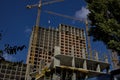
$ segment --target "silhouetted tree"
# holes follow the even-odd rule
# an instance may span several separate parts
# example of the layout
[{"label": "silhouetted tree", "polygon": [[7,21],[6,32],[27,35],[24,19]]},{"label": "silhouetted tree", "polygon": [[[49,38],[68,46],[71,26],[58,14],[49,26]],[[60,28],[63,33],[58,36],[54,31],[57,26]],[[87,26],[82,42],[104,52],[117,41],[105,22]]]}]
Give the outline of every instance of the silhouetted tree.
[{"label": "silhouetted tree", "polygon": [[[5,62],[10,63],[10,61],[8,61],[2,56],[6,53],[10,55],[17,54],[18,51],[21,51],[27,47],[24,45],[20,45],[10,46],[9,44],[5,44],[4,47],[4,49],[2,50],[0,50],[0,62]],[[19,64],[23,62],[23,60],[19,61],[13,62],[15,64]],[[2,38],[2,33],[0,31],[0,41]]]}]

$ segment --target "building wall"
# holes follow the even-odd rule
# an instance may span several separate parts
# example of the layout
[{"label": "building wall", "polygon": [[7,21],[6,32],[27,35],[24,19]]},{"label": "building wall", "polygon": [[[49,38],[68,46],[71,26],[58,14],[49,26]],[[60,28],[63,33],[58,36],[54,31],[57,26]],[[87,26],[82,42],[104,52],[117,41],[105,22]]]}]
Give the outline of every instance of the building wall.
[{"label": "building wall", "polygon": [[11,63],[12,64],[8,64],[4,63],[5,64],[1,63],[0,64],[0,80],[25,80],[26,66],[25,64],[17,65],[16,63],[15,65]]},{"label": "building wall", "polygon": [[[52,61],[52,57],[54,56],[54,48],[55,46],[59,46],[60,48],[60,53],[64,55],[71,55],[71,49],[73,45],[74,49],[74,56],[78,57],[82,57],[82,51],[83,47],[86,53],[86,44],[85,37],[84,33],[85,34],[83,29],[72,27],[74,26],[63,25],[65,24],[60,24],[58,28],[56,29],[51,28],[35,27],[33,29],[30,41],[29,49],[27,58],[27,62],[26,63],[33,66],[32,67],[32,68],[35,72],[35,70],[39,70],[42,66],[46,65]],[[27,73],[29,73],[29,70],[27,70]],[[28,67],[27,69],[29,69]]]},{"label": "building wall", "polygon": [[[73,77],[78,79],[81,78],[87,78],[94,75],[95,76],[103,73],[102,72],[102,71],[107,68],[108,70],[109,65],[109,64],[106,58],[106,62],[99,62],[98,57],[98,56],[97,52],[94,60],[90,59],[86,56],[86,39],[84,30],[82,29],[67,25],[62,24],[61,23],[57,29],[50,28],[34,27],[32,33],[31,37],[30,42],[27,59],[27,69],[26,73],[27,77],[27,80],[30,80],[33,76],[34,78],[36,74],[40,74],[40,72],[45,69],[45,66],[52,62],[51,66],[55,68],[55,67],[59,67],[59,69],[58,73],[61,74],[61,72],[62,68],[66,68],[66,66],[69,66],[70,70],[72,70],[73,74],[74,74]],[[54,70],[52,75],[54,79],[56,76],[56,74],[54,74],[54,71],[57,72]],[[66,75],[67,77],[67,72],[69,71],[67,67],[66,71]],[[75,67],[76,71],[74,73],[73,70]],[[91,72],[86,74],[87,71],[91,71]],[[81,69],[83,69],[83,71],[82,73]],[[106,70],[107,73],[109,71],[107,70]],[[70,67],[74,67],[73,69]],[[79,71],[78,69],[79,69],[81,70]],[[75,80],[74,78],[73,80]],[[44,66],[44,69],[43,68]],[[94,72],[96,73],[93,73]]]},{"label": "building wall", "polygon": [[[39,69],[41,62],[42,61],[43,61],[45,66],[46,64],[51,62],[51,59],[53,55],[54,47],[54,46],[58,46],[59,42],[59,38],[58,31],[50,28],[46,29],[46,28],[39,27],[37,33],[36,31],[36,27],[34,27],[32,33],[31,41],[28,53],[27,62],[27,64],[31,64],[34,68],[35,69]],[[34,36],[38,35],[37,36],[37,37]]]},{"label": "building wall", "polygon": [[60,45],[59,45],[61,49],[60,52],[61,50],[61,54],[66,55],[73,55],[71,54],[72,52],[72,47],[74,47],[74,56],[77,57],[82,58],[83,57],[82,54],[82,49],[84,49],[86,53],[86,43],[84,34],[84,30],[82,29],[67,25],[65,25],[61,24],[59,27],[59,31]]}]

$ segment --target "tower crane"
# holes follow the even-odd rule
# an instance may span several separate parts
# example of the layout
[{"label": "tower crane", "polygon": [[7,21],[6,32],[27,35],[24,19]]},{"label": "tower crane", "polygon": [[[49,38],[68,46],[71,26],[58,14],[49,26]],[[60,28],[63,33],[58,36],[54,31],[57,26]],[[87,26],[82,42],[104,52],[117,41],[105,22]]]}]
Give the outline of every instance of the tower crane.
[{"label": "tower crane", "polygon": [[34,41],[34,43],[37,43],[38,32],[40,31],[38,31],[39,29],[40,15],[42,6],[54,3],[63,1],[65,0],[54,0],[43,2],[41,1],[43,0],[39,0],[39,3],[37,4],[29,5],[25,6],[29,9],[36,7],[38,8],[37,18],[36,19],[36,23],[34,29],[35,33],[33,37]]},{"label": "tower crane", "polygon": [[[36,18],[35,31],[36,32],[34,36],[33,35],[34,41],[35,44],[37,42],[37,38],[38,34],[37,35],[38,31],[38,30],[40,22],[40,18],[41,10],[42,6],[54,3],[63,1],[65,0],[53,0],[45,2],[42,2],[42,0],[39,0],[39,3],[37,4],[29,5],[25,6],[29,9],[36,7],[38,8],[37,18]],[[36,75],[36,72],[32,72],[35,73],[36,76],[39,77],[42,75],[38,73],[38,75]],[[43,74],[45,71],[47,70],[43,71]],[[29,73],[26,74],[28,75]],[[26,70],[28,71],[28,69]]]},{"label": "tower crane", "polygon": [[30,9],[31,8],[38,7],[38,11],[37,15],[36,22],[35,26],[39,26],[40,18],[41,8],[42,6],[54,3],[62,1],[65,1],[63,0],[55,0],[49,1],[42,3],[42,0],[40,0],[38,4],[29,5],[25,6]]},{"label": "tower crane", "polygon": [[90,54],[90,59],[92,59],[92,51],[90,41],[90,37],[88,35],[88,20],[86,18],[85,20],[76,18],[66,15],[60,14],[55,12],[49,11],[45,10],[47,11],[44,11],[44,12],[55,15],[66,18],[78,21],[85,23],[86,27],[86,31],[87,39],[88,45],[87,43],[88,50],[89,56]]}]

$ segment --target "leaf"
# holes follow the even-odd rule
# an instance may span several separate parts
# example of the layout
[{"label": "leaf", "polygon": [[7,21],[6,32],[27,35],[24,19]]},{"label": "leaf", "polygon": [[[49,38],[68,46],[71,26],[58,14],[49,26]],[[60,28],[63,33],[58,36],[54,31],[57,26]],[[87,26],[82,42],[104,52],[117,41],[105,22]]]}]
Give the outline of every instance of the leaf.
[{"label": "leaf", "polygon": [[90,12],[88,15],[88,17],[91,22],[91,24],[89,25],[94,26],[90,28],[89,33],[90,36],[93,36],[93,40],[96,41],[101,41],[110,49],[114,50],[118,52],[120,52],[120,45],[119,47],[120,43],[120,1],[118,0],[86,0],[86,1],[88,4],[88,8]]},{"label": "leaf", "polygon": [[11,55],[12,54],[16,54],[18,52],[16,51],[21,51],[27,47],[25,45],[19,46],[13,46],[13,47],[8,44],[5,44],[5,48],[4,51],[9,54]]}]

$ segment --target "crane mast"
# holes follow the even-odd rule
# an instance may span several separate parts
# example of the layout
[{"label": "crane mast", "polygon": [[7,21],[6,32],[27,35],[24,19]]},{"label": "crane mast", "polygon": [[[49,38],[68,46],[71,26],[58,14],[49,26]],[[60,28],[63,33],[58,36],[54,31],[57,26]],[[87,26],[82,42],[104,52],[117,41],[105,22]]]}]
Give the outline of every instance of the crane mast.
[{"label": "crane mast", "polygon": [[86,18],[85,22],[86,26],[86,34],[88,43],[87,47],[88,45],[88,51],[90,52],[88,52],[90,56],[90,59],[92,59],[92,53],[90,41],[90,37],[88,35],[88,24],[89,26],[88,21]]}]

